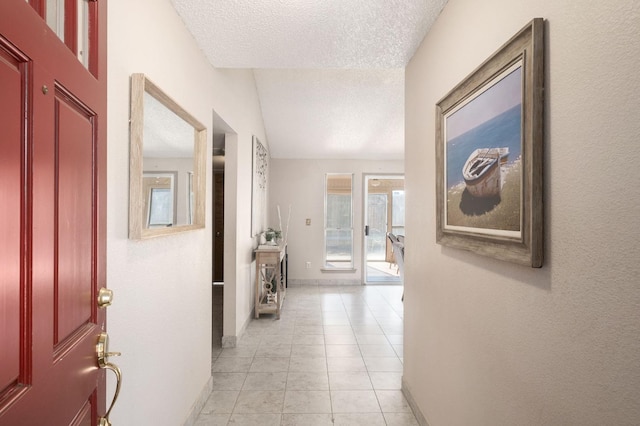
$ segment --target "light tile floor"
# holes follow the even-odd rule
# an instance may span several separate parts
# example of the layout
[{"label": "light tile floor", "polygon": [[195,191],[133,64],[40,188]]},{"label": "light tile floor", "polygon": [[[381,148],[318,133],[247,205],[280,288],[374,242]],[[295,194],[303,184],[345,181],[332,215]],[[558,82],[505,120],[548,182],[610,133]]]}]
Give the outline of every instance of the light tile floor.
[{"label": "light tile floor", "polygon": [[[295,425],[303,426],[328,425],[419,425],[401,391],[403,334],[402,286],[296,286],[288,289],[280,321],[272,315],[263,315],[249,324],[245,333],[236,348],[213,347],[212,360],[213,391],[197,419],[197,425]],[[214,342],[219,344],[219,328],[214,326]],[[214,316],[220,312],[216,307],[214,290]]]}]

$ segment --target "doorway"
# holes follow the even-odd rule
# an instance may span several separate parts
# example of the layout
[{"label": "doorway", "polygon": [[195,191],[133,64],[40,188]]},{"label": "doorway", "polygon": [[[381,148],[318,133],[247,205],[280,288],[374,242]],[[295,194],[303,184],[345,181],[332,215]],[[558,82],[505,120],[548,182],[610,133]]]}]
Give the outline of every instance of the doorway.
[{"label": "doorway", "polygon": [[364,175],[364,204],[363,208],[364,218],[363,268],[365,272],[364,280],[365,284],[385,283],[383,284],[401,283],[401,279],[390,242],[386,234],[390,232],[396,235],[404,235],[405,200],[404,175]]},{"label": "doorway", "polygon": [[213,178],[212,193],[213,203],[212,210],[213,216],[212,251],[212,350],[216,350],[221,344],[223,332],[224,286],[224,175],[225,171],[224,164],[224,140],[221,147],[214,148],[213,163]]},{"label": "doorway", "polygon": [[212,274],[214,285],[223,285],[224,283],[224,186],[224,149],[219,155],[214,154],[213,163],[213,251]]},{"label": "doorway", "polygon": [[[233,313],[231,309],[235,304],[235,298],[233,287],[234,272],[229,265],[225,265],[233,256],[225,260],[225,251],[232,250],[236,247],[233,243],[235,236],[228,229],[225,233],[225,227],[231,228],[225,219],[225,209],[233,205],[233,188],[226,191],[225,186],[234,183],[233,174],[235,164],[234,155],[229,156],[233,158],[228,163],[227,148],[230,148],[232,153],[236,151],[237,136],[234,130],[213,110],[213,120],[212,129],[213,145],[212,166],[213,172],[211,193],[212,201],[211,217],[212,229],[212,265],[212,352],[220,350],[224,334],[224,325],[229,325],[224,318]],[[227,179],[227,173],[231,173],[231,178]],[[232,201],[228,201],[230,196]]]}]

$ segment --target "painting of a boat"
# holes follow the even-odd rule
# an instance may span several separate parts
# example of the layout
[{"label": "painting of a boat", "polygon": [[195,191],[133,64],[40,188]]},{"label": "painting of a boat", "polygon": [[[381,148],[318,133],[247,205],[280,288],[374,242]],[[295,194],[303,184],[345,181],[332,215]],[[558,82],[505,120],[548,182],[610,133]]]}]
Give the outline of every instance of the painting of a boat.
[{"label": "painting of a boat", "polygon": [[501,165],[507,162],[509,150],[506,146],[502,148],[481,148],[474,150],[465,163],[462,171],[467,190],[475,197],[491,197],[499,195],[502,187]]}]

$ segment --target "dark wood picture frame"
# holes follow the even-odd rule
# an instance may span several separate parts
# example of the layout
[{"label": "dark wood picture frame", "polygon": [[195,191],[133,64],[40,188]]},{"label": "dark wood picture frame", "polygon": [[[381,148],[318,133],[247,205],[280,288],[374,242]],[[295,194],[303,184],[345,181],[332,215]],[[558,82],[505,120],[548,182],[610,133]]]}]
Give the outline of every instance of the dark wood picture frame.
[{"label": "dark wood picture frame", "polygon": [[[541,267],[543,263],[543,179],[544,99],[544,19],[536,17],[436,104],[436,240],[438,244],[471,251],[482,255],[533,267]],[[509,158],[509,147],[499,148],[510,140],[512,153]]]}]

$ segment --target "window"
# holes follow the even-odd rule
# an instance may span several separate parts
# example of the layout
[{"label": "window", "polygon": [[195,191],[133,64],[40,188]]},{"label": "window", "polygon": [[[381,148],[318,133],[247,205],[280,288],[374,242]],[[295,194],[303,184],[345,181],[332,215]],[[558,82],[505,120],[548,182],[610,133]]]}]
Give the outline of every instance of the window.
[{"label": "window", "polygon": [[352,197],[352,183],[353,179],[352,174],[327,174],[325,185],[325,268],[349,269],[353,268],[353,242]]},{"label": "window", "polygon": [[[80,61],[85,67],[89,68],[89,48],[90,26],[91,24],[89,16],[90,12],[89,7],[89,0],[74,0],[70,2],[63,0],[46,0],[46,14],[45,19],[48,25],[56,34],[77,56]],[[76,22],[67,22],[67,20],[75,20]]]},{"label": "window", "polygon": [[173,197],[172,190],[168,188],[151,188],[148,227],[171,226],[173,223]]},{"label": "window", "polygon": [[145,195],[144,206],[145,217],[144,221],[147,228],[167,227],[176,225],[177,204],[176,201],[176,190],[177,174],[174,172],[164,172],[160,173],[150,172],[143,172],[143,190]]}]

